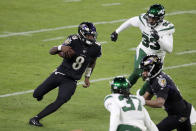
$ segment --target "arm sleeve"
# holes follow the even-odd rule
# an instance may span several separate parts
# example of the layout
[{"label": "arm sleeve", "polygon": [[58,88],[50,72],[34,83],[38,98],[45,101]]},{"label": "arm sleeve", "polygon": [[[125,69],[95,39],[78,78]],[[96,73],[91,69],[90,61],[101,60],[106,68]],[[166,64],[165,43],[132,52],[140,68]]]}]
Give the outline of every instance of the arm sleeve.
[{"label": "arm sleeve", "polygon": [[101,57],[102,53],[102,49],[101,45],[97,47],[99,48],[99,50],[96,57]]},{"label": "arm sleeve", "polygon": [[118,33],[118,34],[122,31],[131,26],[138,27],[139,27],[139,18],[140,17],[137,16],[133,17],[129,19],[122,24],[120,25],[121,26],[116,29],[116,33]]},{"label": "arm sleeve", "polygon": [[146,131],[158,131],[158,129],[154,123],[151,119],[148,112],[147,111],[143,106],[143,111],[145,115],[145,119],[144,122],[148,130]]},{"label": "arm sleeve", "polygon": [[114,98],[111,98],[107,99],[104,103],[105,108],[110,112],[110,122],[109,131],[116,131],[118,127],[119,123],[120,125],[120,119],[119,121],[120,115],[120,109],[117,105],[113,99]]},{"label": "arm sleeve", "polygon": [[166,34],[168,35],[164,35],[159,39],[160,45],[163,49],[164,50],[169,53],[171,53],[173,49],[173,35],[171,34]]}]

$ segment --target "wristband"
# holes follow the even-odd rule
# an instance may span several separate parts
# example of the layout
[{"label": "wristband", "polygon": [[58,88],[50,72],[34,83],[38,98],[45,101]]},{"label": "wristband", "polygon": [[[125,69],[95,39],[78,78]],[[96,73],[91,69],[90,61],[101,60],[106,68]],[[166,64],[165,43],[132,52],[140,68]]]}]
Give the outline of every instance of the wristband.
[{"label": "wristband", "polygon": [[58,51],[62,51],[61,50],[62,45],[59,45],[58,47]]},{"label": "wristband", "polygon": [[86,77],[90,77],[91,76],[92,68],[88,67],[87,69],[86,67],[85,75]]}]

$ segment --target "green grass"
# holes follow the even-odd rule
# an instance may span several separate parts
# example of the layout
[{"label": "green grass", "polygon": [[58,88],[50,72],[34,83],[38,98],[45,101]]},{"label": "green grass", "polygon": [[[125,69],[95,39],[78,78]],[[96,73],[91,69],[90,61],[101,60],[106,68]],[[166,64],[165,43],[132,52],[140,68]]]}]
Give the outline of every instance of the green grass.
[{"label": "green grass", "polygon": [[[145,12],[150,5],[156,3],[160,3],[164,5],[167,13],[178,11],[185,11],[196,10],[196,0],[174,0],[170,1],[150,0],[142,0],[138,1],[132,0],[82,0],[79,2],[65,2],[65,0],[27,0],[29,1],[21,0],[2,0],[0,3],[0,36],[8,32],[13,33],[33,31],[72,25],[77,25],[83,21],[88,21],[97,22],[118,20],[123,19],[127,19]],[[110,93],[109,81],[99,81],[101,82],[92,83],[90,88],[84,89],[79,85],[74,95],[70,101],[62,107],[56,112],[40,121],[44,124],[43,128],[32,127],[28,125],[28,119],[35,115],[56,98],[57,93],[57,89],[45,95],[43,101],[39,102],[32,98],[32,93],[0,98],[0,131],[69,131],[76,129],[81,129],[84,131],[104,131],[108,130],[109,122],[109,113],[104,109],[103,102],[104,97]],[[64,36],[66,38],[69,34],[73,34],[77,32],[77,28],[70,28],[58,30],[6,37],[0,37],[0,95],[35,89],[61,62],[62,59],[57,56],[51,56],[48,52],[51,47],[62,43],[65,39],[44,42],[43,40]],[[110,42],[110,35],[122,22],[110,24],[100,24],[96,25],[99,34],[98,41],[107,41],[107,44],[102,44],[102,57],[98,59],[97,64],[91,79],[106,78],[123,74],[129,74],[133,71],[133,66],[135,51],[129,51],[128,49],[136,47],[141,39],[141,35],[139,29],[135,28],[131,28],[124,31],[119,35],[119,39],[116,43]],[[174,48],[173,53],[166,55],[165,62],[165,67],[192,63],[196,63],[196,57],[195,53],[191,54],[177,55],[177,52],[196,50],[195,38],[196,30],[196,14],[178,14],[180,15],[167,16],[164,18],[174,23],[176,31],[174,35]],[[195,93],[196,83],[196,65],[174,69],[164,71],[171,76],[178,86],[184,98],[196,107],[196,97]],[[147,108],[153,121],[157,123],[165,117],[166,113],[161,109]],[[143,81],[140,79],[131,91],[134,92],[143,85]],[[101,6],[108,3],[121,3],[121,5],[113,6]],[[196,131],[196,127],[193,125],[193,131]]]}]

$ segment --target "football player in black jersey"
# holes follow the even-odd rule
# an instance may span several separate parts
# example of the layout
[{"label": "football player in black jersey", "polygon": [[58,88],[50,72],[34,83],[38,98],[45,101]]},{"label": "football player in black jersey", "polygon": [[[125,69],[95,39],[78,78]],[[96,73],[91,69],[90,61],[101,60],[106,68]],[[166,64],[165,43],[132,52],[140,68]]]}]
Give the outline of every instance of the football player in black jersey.
[{"label": "football player in black jersey", "polygon": [[[179,91],[177,87],[173,81],[170,76],[169,76],[163,72],[162,71],[162,64],[160,59],[155,55],[151,55],[144,57],[144,58],[140,64],[140,67],[143,71],[142,76],[143,80],[149,81],[150,85],[143,97],[145,98],[145,105],[155,108],[164,108],[168,115],[167,117],[163,119],[160,123],[157,124],[159,131],[170,131],[174,129],[177,129],[177,131],[191,131],[192,129],[190,121],[190,116],[192,105],[185,100],[184,100]],[[157,98],[152,100],[154,94]]]},{"label": "football player in black jersey", "polygon": [[38,101],[42,100],[43,96],[50,91],[57,87],[59,88],[58,95],[55,101],[49,105],[34,117],[30,119],[29,123],[30,125],[39,126],[44,126],[38,121],[41,119],[54,112],[59,108],[65,103],[70,100],[72,95],[74,94],[77,84],[77,80],[81,79],[83,73],[85,72],[85,78],[83,87],[87,88],[91,85],[89,79],[94,67],[95,67],[96,59],[101,56],[101,45],[96,41],[97,35],[96,27],[95,27],[93,23],[89,22],[83,22],[79,25],[78,30],[78,34],[70,35],[65,42],[61,45],[52,47],[50,50],[50,54],[53,55],[57,54],[62,57],[63,57],[63,60],[60,66],[40,85],[36,88],[33,94],[33,97],[37,99]]}]

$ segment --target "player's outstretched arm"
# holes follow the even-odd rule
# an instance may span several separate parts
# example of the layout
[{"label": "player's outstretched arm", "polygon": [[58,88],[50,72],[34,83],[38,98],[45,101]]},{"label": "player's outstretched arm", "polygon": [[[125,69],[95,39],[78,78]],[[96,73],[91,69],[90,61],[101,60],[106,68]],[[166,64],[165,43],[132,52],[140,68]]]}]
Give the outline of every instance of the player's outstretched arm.
[{"label": "player's outstretched arm", "polygon": [[117,34],[115,30],[111,35],[112,36],[110,36],[112,41],[116,42],[116,41],[118,38],[118,32]]},{"label": "player's outstretched arm", "polygon": [[137,16],[133,17],[129,19],[119,26],[110,36],[111,40],[115,42],[116,42],[118,38],[118,34],[122,31],[128,28],[129,27],[134,26],[135,27],[139,27],[139,18],[140,17]]}]

